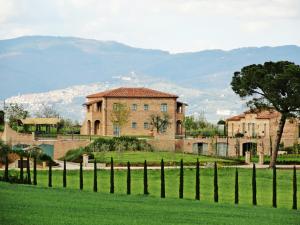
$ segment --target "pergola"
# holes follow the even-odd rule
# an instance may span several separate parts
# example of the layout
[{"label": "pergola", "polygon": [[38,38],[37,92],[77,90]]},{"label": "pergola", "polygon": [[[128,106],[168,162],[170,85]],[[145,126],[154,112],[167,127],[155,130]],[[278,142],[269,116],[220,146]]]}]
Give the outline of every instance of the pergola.
[{"label": "pergola", "polygon": [[21,119],[20,122],[25,126],[35,126],[36,133],[37,132],[42,132],[43,129],[41,128],[45,127],[45,133],[50,133],[50,128],[52,127],[56,127],[54,128],[58,129],[58,123],[62,120],[59,118],[27,118],[25,119]]}]

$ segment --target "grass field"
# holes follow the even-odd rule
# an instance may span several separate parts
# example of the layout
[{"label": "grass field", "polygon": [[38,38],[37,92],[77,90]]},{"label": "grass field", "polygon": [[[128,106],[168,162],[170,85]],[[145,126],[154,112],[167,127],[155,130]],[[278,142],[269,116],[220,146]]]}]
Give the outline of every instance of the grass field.
[{"label": "grass field", "polygon": [[145,159],[148,165],[160,165],[161,159],[164,159],[165,165],[179,165],[180,160],[183,159],[185,165],[194,165],[198,157],[201,164],[217,162],[220,164],[227,164],[225,165],[234,164],[239,164],[241,161],[230,159],[217,158],[215,157],[182,153],[166,152],[155,152],[133,151],[125,152],[100,152],[94,154],[97,161],[105,163],[110,163],[111,157],[113,157],[115,165],[126,165],[129,160],[132,165],[143,165]]},{"label": "grass field", "polygon": [[181,200],[177,199],[164,199],[141,196],[132,196],[97,193],[69,189],[65,190],[61,188],[45,188],[22,185],[11,184],[0,182],[0,196],[1,200],[0,215],[1,224],[19,225],[20,224],[45,224],[49,225],[53,224],[57,225],[64,224],[80,225],[103,224],[128,224],[132,225],[139,224],[208,224],[228,225],[232,224],[263,225],[299,224],[300,218],[299,211],[284,209],[279,209],[267,208],[259,206],[255,207],[242,205],[215,204],[204,201]]},{"label": "grass field", "polygon": [[[292,206],[292,170],[277,170],[277,189],[278,207],[290,209]],[[233,204],[234,200],[234,181],[235,169],[231,168],[218,168],[219,192],[219,203]],[[272,170],[266,169],[257,169],[257,197],[258,205],[262,205],[268,207],[272,207]],[[239,179],[240,201],[240,205],[252,205],[252,193],[251,184],[252,170],[246,169],[239,169]],[[201,183],[200,187],[201,199],[208,202],[213,202],[213,169],[207,168],[200,171],[201,175],[200,177]],[[169,169],[165,171],[166,183],[166,198],[178,198],[179,182],[179,169]],[[184,169],[184,199],[194,199],[195,195],[195,169]],[[160,197],[160,170],[148,170],[148,179],[150,196]],[[143,170],[131,170],[132,184],[132,195],[143,195]],[[98,170],[98,188],[100,193],[109,193],[110,183],[110,170]],[[126,170],[115,170],[115,193],[122,194],[126,194]],[[79,171],[68,171],[67,184],[67,189],[79,189]],[[93,191],[93,171],[84,171],[84,191]],[[48,183],[48,176],[47,171],[38,171],[38,186],[47,187]],[[53,171],[53,187],[59,188],[62,187],[62,171]],[[297,181],[299,191],[300,189],[300,173],[298,171]],[[300,207],[300,200],[298,196],[298,204]]]}]

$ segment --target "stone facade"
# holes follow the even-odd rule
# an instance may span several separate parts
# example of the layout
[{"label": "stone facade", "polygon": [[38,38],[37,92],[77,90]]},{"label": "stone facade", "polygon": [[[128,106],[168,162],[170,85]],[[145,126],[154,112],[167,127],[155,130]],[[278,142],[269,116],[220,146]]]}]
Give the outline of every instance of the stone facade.
[{"label": "stone facade", "polygon": [[170,138],[175,138],[175,135],[183,135],[184,133],[183,123],[185,108],[185,104],[177,101],[177,96],[144,88],[120,88],[88,96],[87,97],[87,103],[85,103],[86,109],[86,117],[81,129],[81,134],[88,135],[111,136],[116,136],[116,131],[111,119],[111,115],[113,110],[114,104],[118,104],[120,103],[126,105],[129,109],[130,113],[128,119],[128,123],[121,127],[119,135],[138,136],[151,136],[155,135],[155,129],[151,126],[150,117],[153,114],[160,114],[167,113],[169,116],[170,124],[162,135],[163,137]]}]

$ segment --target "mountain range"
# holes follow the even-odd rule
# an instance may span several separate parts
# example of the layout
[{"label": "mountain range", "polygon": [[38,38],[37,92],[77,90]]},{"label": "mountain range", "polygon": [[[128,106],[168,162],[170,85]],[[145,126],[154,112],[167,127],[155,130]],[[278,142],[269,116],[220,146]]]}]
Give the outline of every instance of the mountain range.
[{"label": "mountain range", "polygon": [[189,104],[189,114],[205,111],[208,119],[213,120],[242,111],[245,107],[238,97],[231,91],[230,84],[233,73],[246,65],[268,61],[288,60],[300,64],[300,47],[293,45],[270,47],[251,47],[235,49],[227,51],[219,50],[207,50],[203,51],[172,54],[168,52],[159,50],[137,48],[113,41],[102,41],[70,37],[38,36],[26,36],[7,40],[0,40],[0,99],[5,99],[9,102],[17,102],[25,104],[31,111],[38,110],[40,104],[53,104],[65,115],[81,120],[83,116],[83,111],[81,105],[84,101],[84,95],[119,86],[144,86],[177,94],[183,100]]}]

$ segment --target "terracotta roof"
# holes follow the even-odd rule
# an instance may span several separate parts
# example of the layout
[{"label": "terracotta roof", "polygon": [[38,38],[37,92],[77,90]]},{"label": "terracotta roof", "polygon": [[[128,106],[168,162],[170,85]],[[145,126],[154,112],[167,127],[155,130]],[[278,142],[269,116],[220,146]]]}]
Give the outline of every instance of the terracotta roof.
[{"label": "terracotta roof", "polygon": [[126,97],[130,98],[134,97],[147,98],[178,98],[178,96],[176,95],[171,94],[158,91],[146,88],[126,88],[122,87],[120,88],[114,89],[101,92],[94,94],[88,95],[87,98],[91,98],[108,97]]},{"label": "terracotta roof", "polygon": [[245,114],[257,114],[256,119],[270,119],[275,118],[280,116],[280,113],[278,111],[272,110],[265,110],[261,111],[255,110],[248,110],[242,114],[235,116],[232,117],[227,119],[227,121],[238,121],[243,118],[245,118]]}]

